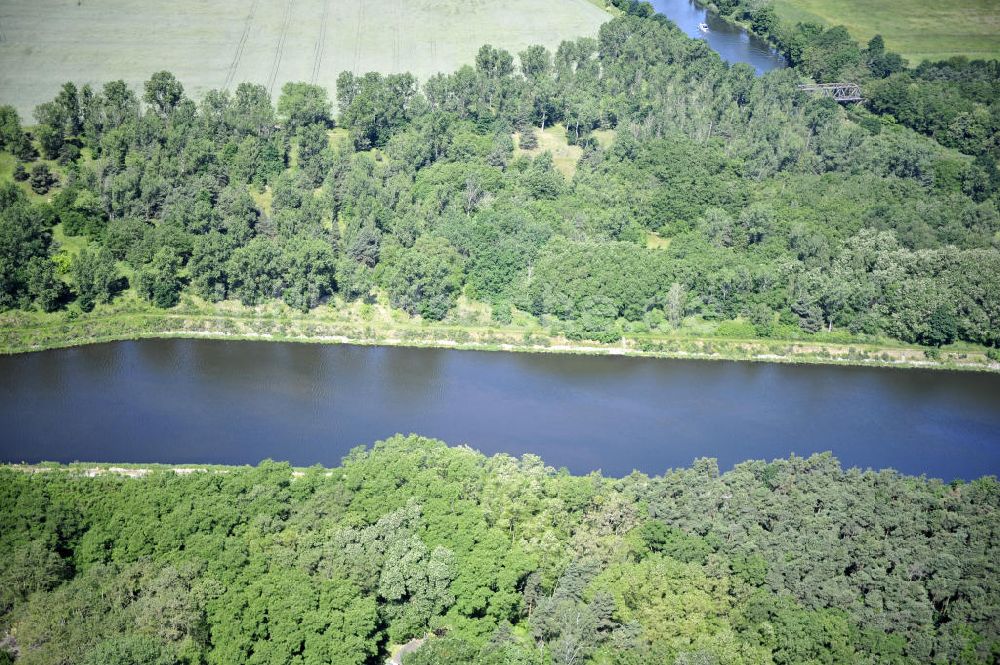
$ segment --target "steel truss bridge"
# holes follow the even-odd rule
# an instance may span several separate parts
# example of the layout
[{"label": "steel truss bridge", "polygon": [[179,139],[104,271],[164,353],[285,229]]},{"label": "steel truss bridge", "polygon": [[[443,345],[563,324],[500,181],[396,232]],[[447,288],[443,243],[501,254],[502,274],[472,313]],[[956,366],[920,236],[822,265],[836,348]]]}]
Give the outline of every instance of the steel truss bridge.
[{"label": "steel truss bridge", "polygon": [[844,103],[859,102],[863,101],[860,86],[852,83],[826,83],[822,84],[817,84],[797,85],[798,89],[807,92],[821,96],[825,96],[833,98],[837,102]]}]

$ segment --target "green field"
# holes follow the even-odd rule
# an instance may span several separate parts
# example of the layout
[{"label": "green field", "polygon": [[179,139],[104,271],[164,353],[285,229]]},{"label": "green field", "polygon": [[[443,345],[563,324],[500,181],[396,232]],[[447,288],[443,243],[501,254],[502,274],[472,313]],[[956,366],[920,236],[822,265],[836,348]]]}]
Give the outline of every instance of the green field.
[{"label": "green field", "polygon": [[845,25],[856,39],[865,42],[876,34],[882,34],[888,48],[901,54],[914,65],[924,60],[938,60],[960,55],[975,59],[1000,59],[1000,0],[898,0],[887,2],[876,0],[774,0],[779,17],[790,22],[809,21],[832,25]]},{"label": "green field", "polygon": [[379,3],[360,0],[178,0],[166,4],[126,0],[2,0],[0,8],[0,103],[13,104],[27,121],[34,106],[53,97],[63,81],[99,83],[121,78],[136,86],[156,71],[170,69],[196,99],[209,88],[232,88],[244,80],[266,85],[276,95],[285,81],[309,81],[331,88],[342,70],[394,72],[410,71],[421,78],[471,62],[481,44],[488,42],[515,52],[538,42],[553,48],[562,40],[595,33],[609,15],[588,0],[551,0],[541,3],[530,0],[389,0]]}]

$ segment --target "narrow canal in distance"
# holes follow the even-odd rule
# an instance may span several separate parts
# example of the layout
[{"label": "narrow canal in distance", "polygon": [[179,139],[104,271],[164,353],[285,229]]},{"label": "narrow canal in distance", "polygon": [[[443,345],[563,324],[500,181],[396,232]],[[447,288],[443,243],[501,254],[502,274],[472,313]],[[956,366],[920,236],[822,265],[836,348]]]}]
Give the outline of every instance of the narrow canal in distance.
[{"label": "narrow canal in distance", "polygon": [[[726,61],[731,63],[744,62],[754,67],[758,74],[787,66],[784,57],[773,49],[769,43],[718,17],[691,0],[649,0],[655,10],[670,19],[686,34],[691,37],[702,39]],[[698,28],[701,23],[707,24],[707,32]]]}]

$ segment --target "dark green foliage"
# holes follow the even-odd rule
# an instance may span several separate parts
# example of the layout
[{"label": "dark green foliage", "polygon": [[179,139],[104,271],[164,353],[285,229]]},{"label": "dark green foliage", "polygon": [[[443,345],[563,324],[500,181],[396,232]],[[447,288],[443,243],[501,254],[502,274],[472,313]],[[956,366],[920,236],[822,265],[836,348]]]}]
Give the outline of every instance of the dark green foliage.
[{"label": "dark green foliage", "polygon": [[933,310],[928,321],[927,331],[923,334],[920,341],[925,344],[938,347],[953,342],[957,334],[957,319],[951,307],[942,304]]},{"label": "dark green foliage", "polygon": [[994,138],[1000,129],[997,113],[1000,96],[1000,86],[997,82],[1000,71],[997,61],[969,61],[961,57],[938,63],[923,63],[913,71],[884,65],[884,55],[873,65],[890,72],[884,77],[869,84],[868,91],[871,110],[888,115],[922,133],[929,134],[943,144],[973,155],[988,155],[995,161],[1000,155],[1000,148]]},{"label": "dark green foliage", "polygon": [[298,156],[298,166],[306,180],[314,187],[319,186],[322,182],[328,169],[329,158],[328,153],[328,139],[325,126],[317,123],[300,127],[297,134]]},{"label": "dark green foliage", "polygon": [[117,260],[126,260],[129,255],[140,249],[140,245],[150,229],[150,225],[143,221],[135,218],[119,218],[109,222],[103,237],[103,243]]},{"label": "dark green foliage", "polygon": [[226,265],[226,271],[229,277],[229,282],[232,293],[247,305],[255,305],[278,294],[280,289],[280,279],[283,272],[283,259],[280,249],[274,241],[263,237],[258,237],[233,252]]},{"label": "dark green foliage", "polygon": [[[68,151],[67,145],[73,146],[83,128],[78,90],[72,82],[67,82],[54,100],[40,105],[33,112],[39,124],[37,135],[45,159],[58,159]],[[28,159],[27,155],[21,155],[23,159]]]},{"label": "dark green foliage", "polygon": [[18,114],[13,107],[3,104],[0,108],[0,149],[16,156],[19,160],[27,162],[33,160],[37,154],[27,134],[23,131]]},{"label": "dark green foliage", "polygon": [[29,178],[29,183],[33,191],[37,194],[46,194],[49,190],[58,180],[58,179],[51,171],[48,165],[43,163],[38,163],[32,167]]},{"label": "dark green foliage", "polygon": [[65,232],[70,235],[85,235],[93,239],[100,238],[107,222],[105,212],[97,194],[78,178],[72,178],[53,198],[53,205]]},{"label": "dark green foliage", "polygon": [[50,282],[47,278],[44,262],[48,262],[51,242],[50,223],[52,212],[47,206],[29,206],[22,190],[11,183],[0,183],[0,310],[17,306],[28,307],[36,297],[43,305],[48,302]]},{"label": "dark green foliage", "polygon": [[236,247],[231,237],[219,232],[211,232],[196,240],[188,266],[194,288],[198,295],[211,301],[219,301],[226,298],[229,290],[229,275],[227,269],[227,263]]},{"label": "dark green foliage", "polygon": [[882,35],[875,35],[864,48],[854,41],[844,26],[823,27],[812,23],[786,24],[778,19],[772,6],[746,0],[723,0],[716,3],[723,14],[748,22],[754,31],[776,43],[796,68],[809,77],[821,82],[849,81],[863,85],[868,108],[917,131],[932,136],[943,145],[955,148],[971,155],[989,155],[993,161],[1000,157],[1000,144],[995,139],[1000,127],[1000,60],[970,60],[961,56],[938,62],[926,61],[911,70],[900,55],[886,50]]},{"label": "dark green foliage", "polygon": [[620,317],[637,321],[653,303],[660,285],[670,284],[671,270],[668,257],[664,254],[644,250],[631,243],[559,243],[551,246],[538,262],[528,292],[532,311],[537,314],[550,314],[564,319],[575,318],[600,320],[608,323]]},{"label": "dark green foliage", "polygon": [[704,540],[695,536],[691,536],[658,520],[652,520],[643,524],[638,531],[645,550],[652,553],[662,553],[680,561],[704,563],[708,556],[713,551],[710,545]]},{"label": "dark green foliage", "polygon": [[816,663],[990,663],[999,649],[997,544],[991,535],[1000,505],[1000,490],[994,477],[954,484],[884,472],[844,471],[830,455],[743,464],[721,475],[713,459],[651,478],[638,473],[619,480],[555,472],[536,457],[492,457],[414,436],[397,436],[368,450],[354,449],[336,470],[313,468],[294,474],[286,463],[182,474],[164,470],[136,479],[111,474],[90,478],[64,468],[38,474],[0,468],[0,581],[0,630],[15,636],[23,663],[382,663],[391,648],[417,638],[423,642],[404,662],[445,664],[722,663],[753,665]]}]

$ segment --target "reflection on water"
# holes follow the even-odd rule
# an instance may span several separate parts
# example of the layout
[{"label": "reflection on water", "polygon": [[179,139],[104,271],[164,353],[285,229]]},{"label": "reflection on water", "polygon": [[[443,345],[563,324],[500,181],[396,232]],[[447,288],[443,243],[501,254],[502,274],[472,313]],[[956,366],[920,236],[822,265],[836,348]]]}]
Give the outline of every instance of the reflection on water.
[{"label": "reflection on water", "polygon": [[0,461],[92,461],[243,464],[274,457],[301,465],[336,465],[350,448],[398,433],[413,432],[470,445],[487,453],[538,453],[548,464],[582,473],[595,469],[621,476],[635,468],[652,474],[691,463],[697,456],[717,457],[724,468],[749,458],[766,459],[831,450],[848,466],[891,468],[950,479],[1000,473],[1000,375],[934,371],[475,352],[441,350],[172,339],[114,343],[0,358]]},{"label": "reflection on water", "polygon": [[[748,33],[741,28],[724,21],[691,0],[650,0],[655,10],[670,19],[688,36],[702,39],[726,61],[731,63],[744,62],[752,65],[759,74],[787,66],[784,58],[772,48],[766,41]],[[701,23],[707,24],[708,31],[704,32],[698,28]]]}]

